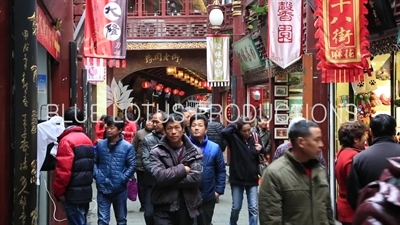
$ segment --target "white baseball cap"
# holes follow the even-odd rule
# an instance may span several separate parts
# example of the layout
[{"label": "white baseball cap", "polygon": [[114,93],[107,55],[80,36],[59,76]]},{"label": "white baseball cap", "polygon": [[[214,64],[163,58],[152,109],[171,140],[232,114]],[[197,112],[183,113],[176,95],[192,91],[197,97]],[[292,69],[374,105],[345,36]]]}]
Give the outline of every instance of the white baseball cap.
[{"label": "white baseball cap", "polygon": [[303,120],[307,120],[303,117],[296,117],[292,119],[291,120],[288,126],[288,132],[290,132],[290,130],[294,124],[295,124]]}]

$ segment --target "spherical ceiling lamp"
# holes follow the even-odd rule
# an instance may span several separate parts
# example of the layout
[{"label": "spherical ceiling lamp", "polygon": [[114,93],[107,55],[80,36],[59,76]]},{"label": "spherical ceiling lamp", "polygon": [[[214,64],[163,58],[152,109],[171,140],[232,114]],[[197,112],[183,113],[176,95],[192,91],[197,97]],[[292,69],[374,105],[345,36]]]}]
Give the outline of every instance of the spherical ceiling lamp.
[{"label": "spherical ceiling lamp", "polygon": [[179,91],[179,96],[184,96],[185,94],[185,92],[183,91]]},{"label": "spherical ceiling lamp", "polygon": [[175,95],[178,95],[179,94],[179,90],[177,89],[173,89],[172,93]]},{"label": "spherical ceiling lamp", "polygon": [[175,67],[169,66],[167,67],[166,68],[166,74],[169,75],[173,76],[173,75],[177,74],[177,68]]},{"label": "spherical ceiling lamp", "polygon": [[155,90],[157,91],[161,91],[163,87],[161,87],[163,86],[159,84],[155,86]]},{"label": "spherical ceiling lamp", "polygon": [[253,92],[252,91],[252,96],[255,101],[259,101],[261,96],[260,92],[257,90]]},{"label": "spherical ceiling lamp", "polygon": [[221,6],[218,0],[215,0],[213,3],[212,7],[211,5],[211,10],[209,14],[209,21],[211,25],[211,29],[216,30],[220,30],[224,20],[224,15],[222,9],[221,11]]},{"label": "spherical ceiling lamp", "polygon": [[146,81],[142,83],[142,87],[143,89],[147,89],[151,87],[151,83],[147,81]]},{"label": "spherical ceiling lamp", "polygon": [[164,89],[165,94],[166,93],[170,93],[171,92],[171,88],[167,87],[165,88]]}]

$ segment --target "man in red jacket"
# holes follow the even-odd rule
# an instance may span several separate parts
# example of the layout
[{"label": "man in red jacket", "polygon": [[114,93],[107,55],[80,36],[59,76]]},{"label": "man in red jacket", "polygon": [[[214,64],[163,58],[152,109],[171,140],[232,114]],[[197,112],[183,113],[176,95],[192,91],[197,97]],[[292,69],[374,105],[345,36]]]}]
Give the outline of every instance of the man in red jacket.
[{"label": "man in red jacket", "polygon": [[55,196],[62,204],[66,213],[68,224],[87,224],[87,216],[90,202],[92,201],[92,191],[94,160],[94,151],[91,140],[83,131],[80,121],[84,121],[83,113],[77,108],[71,106],[64,114],[64,118],[66,129],[58,138],[58,148],[56,158],[57,160],[55,172],[56,176],[53,185],[53,191]]},{"label": "man in red jacket", "polygon": [[128,114],[125,118],[125,127],[123,132],[122,132],[124,139],[125,140],[130,143],[133,143],[133,140],[137,132],[137,127],[133,117],[133,114]]}]

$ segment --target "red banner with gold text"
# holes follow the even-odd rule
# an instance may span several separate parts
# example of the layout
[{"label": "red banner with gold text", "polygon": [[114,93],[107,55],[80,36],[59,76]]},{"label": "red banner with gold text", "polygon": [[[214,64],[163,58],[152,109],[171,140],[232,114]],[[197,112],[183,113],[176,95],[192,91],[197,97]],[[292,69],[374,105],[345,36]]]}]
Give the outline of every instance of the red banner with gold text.
[{"label": "red banner with gold text", "polygon": [[364,70],[369,68],[367,59],[370,55],[367,48],[370,44],[366,37],[370,34],[366,27],[368,22],[365,16],[368,12],[367,8],[363,5],[368,4],[368,0],[316,0],[317,10],[314,12],[317,19],[315,25],[318,30],[314,36],[319,39],[316,45],[319,50],[317,57],[320,61],[317,66],[317,69],[322,70],[322,83],[356,82],[364,80]]},{"label": "red banner with gold text", "polygon": [[127,18],[126,0],[86,0],[86,15],[84,29],[83,55],[85,59],[83,61],[86,66],[106,66],[104,65],[99,65],[101,59],[111,67],[124,67],[126,52],[126,16]]}]

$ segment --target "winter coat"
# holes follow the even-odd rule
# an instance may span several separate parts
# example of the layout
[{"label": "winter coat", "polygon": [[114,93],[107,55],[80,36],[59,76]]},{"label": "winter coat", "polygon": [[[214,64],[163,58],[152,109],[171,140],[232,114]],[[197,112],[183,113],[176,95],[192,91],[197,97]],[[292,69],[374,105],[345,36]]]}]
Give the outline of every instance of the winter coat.
[{"label": "winter coat", "polygon": [[353,162],[350,174],[349,175],[347,183],[347,199],[352,208],[356,210],[358,195],[360,190],[370,183],[379,179],[383,171],[388,165],[387,158],[400,157],[400,145],[396,143],[393,137],[387,136],[379,137],[374,139],[371,146],[366,149],[358,154],[353,158]]},{"label": "winter coat", "polygon": [[124,136],[124,140],[125,140],[130,143],[132,143],[135,135],[136,135],[137,131],[137,127],[135,122],[130,121],[126,121],[125,124],[124,132],[125,132]]},{"label": "winter coat", "polygon": [[[184,149],[181,162],[178,162],[178,154],[168,144],[166,136],[161,139],[160,143],[153,148],[150,153],[150,164],[151,172],[155,180],[155,184],[153,187],[151,198],[151,202],[155,208],[164,209],[171,212],[178,210],[180,206],[180,202],[184,201],[191,219],[197,217],[200,213],[199,207],[201,206],[202,200],[199,188],[201,181],[203,168],[202,161],[203,156],[200,149],[193,145],[187,136],[183,134],[182,138]],[[189,166],[191,170],[188,174],[186,171],[184,166]]]},{"label": "winter coat", "polygon": [[142,182],[142,184],[146,186],[151,187],[154,185],[154,179],[151,173],[150,156],[151,149],[155,147],[160,141],[161,139],[164,135],[160,133],[156,133],[154,130],[150,134],[146,135],[142,142],[141,146],[142,154],[142,162],[144,169],[144,176]]},{"label": "winter coat", "polygon": [[133,145],[134,143],[134,148],[136,151],[136,160],[137,170],[141,171],[145,171],[144,170],[142,159],[142,143],[144,139],[147,134],[151,133],[151,131],[150,130],[142,129],[138,131],[134,138]]},{"label": "winter coat", "polygon": [[96,145],[99,139],[104,139],[104,134],[106,130],[106,126],[103,124],[105,123],[101,124],[101,120],[97,121],[97,122],[95,126],[95,132],[96,136],[94,142],[92,143]]},{"label": "winter coat", "polygon": [[213,141],[213,142],[217,143],[222,151],[225,151],[226,145],[226,144],[222,136],[221,132],[224,128],[224,126],[222,123],[215,121],[210,121],[208,124],[207,135],[209,140]]},{"label": "winter coat", "polygon": [[254,127],[252,130],[252,132],[254,132],[258,134],[260,141],[260,145],[261,143],[264,149],[265,149],[266,153],[269,153],[272,144],[271,140],[271,136],[270,131],[266,130],[262,131],[257,127]]},{"label": "winter coat", "polygon": [[358,154],[360,150],[352,148],[344,148],[340,149],[336,157],[335,168],[335,176],[337,181],[338,187],[337,208],[338,220],[341,222],[350,223],[353,221],[354,211],[350,205],[347,200],[347,182],[348,176],[350,172],[354,156]]},{"label": "winter coat", "polygon": [[[253,135],[250,135],[249,139],[244,141],[236,129],[236,125],[231,123],[221,131],[222,135],[226,141],[231,152],[230,158],[229,175],[230,173],[229,180],[231,184],[243,186],[258,186],[258,182],[260,173],[259,164],[259,153],[255,148],[255,141]],[[263,149],[259,152],[265,154],[265,150]]]},{"label": "winter coat", "polygon": [[224,193],[226,181],[226,171],[224,159],[222,152],[217,144],[209,140],[206,135],[204,141],[201,143],[197,140],[192,137],[190,137],[191,142],[203,151],[203,171],[201,183],[200,188],[202,198],[204,202],[215,200],[215,192],[222,196]]},{"label": "winter coat", "polygon": [[122,136],[115,144],[111,145],[110,144],[108,139],[103,140],[99,141],[97,147],[95,157],[95,170],[94,168],[96,183],[97,190],[104,194],[108,194],[117,193],[124,191],[127,187],[127,183],[134,173],[136,169],[136,165],[135,152],[133,148],[133,145],[122,139]]},{"label": "winter coat", "polygon": [[313,166],[308,170],[287,151],[283,156],[269,165],[263,175],[262,182],[259,189],[259,205],[260,225],[281,225],[285,224],[302,225],[334,225],[333,212],[331,204],[327,174],[325,168],[316,159]]},{"label": "winter coat", "polygon": [[400,208],[400,158],[389,158],[388,169],[385,169],[380,178],[379,181],[373,182],[369,184],[361,190],[358,201],[358,206],[354,216],[353,225],[373,225],[377,224],[392,225],[398,225],[400,220],[400,216],[399,212]]},{"label": "winter coat", "polygon": [[78,204],[92,202],[92,196],[93,171],[94,165],[94,151],[92,142],[83,131],[82,127],[78,126],[70,126],[58,137],[58,149],[56,158],[57,160],[55,172],[55,179],[53,185],[53,192],[56,197],[64,196],[67,202]]}]

